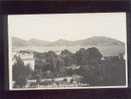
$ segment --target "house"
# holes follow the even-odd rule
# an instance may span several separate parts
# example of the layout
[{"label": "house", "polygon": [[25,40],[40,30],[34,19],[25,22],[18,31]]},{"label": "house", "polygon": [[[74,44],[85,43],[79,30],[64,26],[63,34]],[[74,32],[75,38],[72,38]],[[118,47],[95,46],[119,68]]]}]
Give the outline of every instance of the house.
[{"label": "house", "polygon": [[21,51],[23,52],[17,52],[17,53],[13,55],[12,62],[13,65],[16,61],[14,57],[17,56],[19,56],[22,60],[23,61],[25,66],[29,66],[34,72],[35,67],[34,69],[35,65],[35,61],[33,53],[31,52]]},{"label": "house", "polygon": [[20,54],[20,56],[23,61],[25,66],[29,65],[30,68],[34,71],[35,64],[35,60],[32,53],[22,53],[24,54]]}]

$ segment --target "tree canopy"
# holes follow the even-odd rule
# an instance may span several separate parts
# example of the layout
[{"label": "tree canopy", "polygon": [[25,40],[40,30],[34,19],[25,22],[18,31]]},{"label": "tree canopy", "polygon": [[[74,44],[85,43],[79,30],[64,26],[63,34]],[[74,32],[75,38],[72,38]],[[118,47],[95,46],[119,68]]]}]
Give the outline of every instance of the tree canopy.
[{"label": "tree canopy", "polygon": [[19,56],[16,56],[15,59],[16,59],[16,63],[14,63],[13,68],[13,79],[15,82],[15,87],[22,87],[26,84],[26,80],[31,73],[32,72],[29,66],[30,65],[26,66],[25,67],[24,63]]}]

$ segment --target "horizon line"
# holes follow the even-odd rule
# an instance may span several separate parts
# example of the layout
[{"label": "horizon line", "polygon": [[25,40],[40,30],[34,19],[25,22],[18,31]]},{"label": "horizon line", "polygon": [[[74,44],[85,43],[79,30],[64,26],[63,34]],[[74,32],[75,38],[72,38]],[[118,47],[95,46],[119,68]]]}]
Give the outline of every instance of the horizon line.
[{"label": "horizon line", "polygon": [[[102,37],[112,39],[125,43],[124,41],[114,38],[105,36],[93,36],[81,39],[73,40],[69,40],[62,38],[58,38],[60,39],[49,41],[51,40],[47,40],[36,38],[25,39],[17,36],[13,36],[10,38],[17,38],[21,39],[25,41],[29,41],[33,39],[35,40],[39,40],[49,42],[53,42],[61,40],[70,41],[72,42],[75,41],[83,40],[95,37]],[[127,43],[127,40],[126,41]]]}]

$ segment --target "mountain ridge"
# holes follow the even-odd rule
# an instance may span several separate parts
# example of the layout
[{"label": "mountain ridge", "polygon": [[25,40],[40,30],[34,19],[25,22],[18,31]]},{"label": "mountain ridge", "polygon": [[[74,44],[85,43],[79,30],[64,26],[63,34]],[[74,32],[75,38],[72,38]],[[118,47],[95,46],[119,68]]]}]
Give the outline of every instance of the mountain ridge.
[{"label": "mountain ridge", "polygon": [[47,41],[36,39],[32,38],[34,39],[27,40],[24,40],[17,37],[12,37],[12,45],[15,46],[75,46],[79,45],[80,46],[95,45],[101,45],[105,46],[108,45],[106,46],[113,45],[120,46],[124,45],[124,42],[111,38],[103,36],[94,36],[92,37],[88,37],[90,38],[80,40],[72,41],[67,40],[63,39],[55,40],[57,41]]}]

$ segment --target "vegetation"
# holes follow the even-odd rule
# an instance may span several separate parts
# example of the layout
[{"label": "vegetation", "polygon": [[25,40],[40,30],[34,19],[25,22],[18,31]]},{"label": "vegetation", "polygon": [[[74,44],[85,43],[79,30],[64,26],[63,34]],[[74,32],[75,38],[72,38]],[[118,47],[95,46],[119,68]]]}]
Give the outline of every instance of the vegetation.
[{"label": "vegetation", "polygon": [[[52,81],[57,77],[63,77],[77,75],[81,76],[83,78],[79,81],[82,83],[85,83],[91,86],[108,85],[112,86],[115,85],[121,85],[125,84],[125,61],[122,56],[123,55],[111,57],[103,57],[103,56],[97,48],[93,47],[91,48],[86,49],[82,48],[80,49],[75,53],[71,53],[71,52],[67,50],[63,50],[58,56],[55,52],[51,51],[46,52],[42,53],[35,52],[34,54],[35,64],[35,69],[33,74],[33,78],[36,79],[38,84],[42,83],[41,82],[41,79],[45,79],[50,78],[52,79]],[[28,66],[24,66],[24,64],[20,58],[18,56],[16,59],[17,62],[14,64],[13,69],[13,79],[16,83],[15,84],[21,86],[19,87],[23,87],[26,83],[26,79],[28,79],[28,75],[30,74],[30,68],[29,70]],[[66,80],[67,79],[63,80],[66,81]],[[104,58],[103,60],[101,59]]]},{"label": "vegetation", "polygon": [[32,72],[29,66],[30,65],[26,66],[25,67],[24,63],[19,56],[15,56],[14,58],[16,59],[16,63],[14,64],[13,65],[13,79],[15,82],[14,87],[24,87],[26,83],[27,78],[28,79]]},{"label": "vegetation", "polygon": [[102,55],[97,48],[93,47],[86,50],[84,49],[80,49],[76,54],[77,57],[78,55],[77,60],[78,64],[81,66],[79,70],[79,74],[83,76],[83,80],[81,80],[85,83],[89,83],[91,85],[95,85],[99,84],[100,81],[103,75],[101,75],[102,71],[101,72],[102,67],[101,69],[100,64],[102,56]]}]

